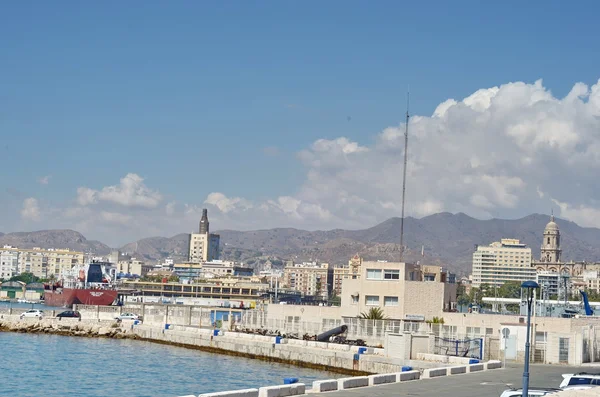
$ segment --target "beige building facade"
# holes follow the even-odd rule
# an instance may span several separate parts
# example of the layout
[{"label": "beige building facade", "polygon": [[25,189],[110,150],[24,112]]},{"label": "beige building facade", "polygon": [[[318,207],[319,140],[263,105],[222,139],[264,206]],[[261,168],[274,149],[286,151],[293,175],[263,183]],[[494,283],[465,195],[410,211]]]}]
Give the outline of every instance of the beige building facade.
[{"label": "beige building facade", "polygon": [[446,283],[446,273],[438,266],[421,266],[407,263],[376,261],[364,261],[361,266],[361,273],[359,278],[353,279],[349,278],[343,280],[341,300],[341,314],[345,317],[357,317],[373,308],[381,308],[388,319],[424,321],[440,315],[445,311],[452,310],[456,305],[456,296],[457,284]]},{"label": "beige building facade", "polygon": [[331,289],[333,280],[334,268],[327,263],[308,262],[310,263],[295,264],[291,263],[284,268],[283,281],[283,287],[298,291],[306,295],[317,296],[323,299],[328,299]]},{"label": "beige building facade", "polygon": [[344,279],[355,279],[360,278],[360,271],[362,262],[362,258],[357,254],[349,260],[348,265],[339,265],[334,267],[333,272],[333,280],[332,293],[337,296],[341,296],[342,292],[342,283]]}]

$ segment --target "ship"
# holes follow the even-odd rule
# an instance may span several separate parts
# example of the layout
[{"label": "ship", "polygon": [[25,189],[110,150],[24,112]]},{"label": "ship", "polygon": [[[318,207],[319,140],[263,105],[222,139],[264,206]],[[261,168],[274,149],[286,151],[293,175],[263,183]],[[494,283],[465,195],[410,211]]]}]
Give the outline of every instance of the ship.
[{"label": "ship", "polygon": [[106,306],[112,305],[117,300],[118,292],[111,283],[113,279],[108,272],[111,264],[107,262],[92,262],[82,266],[77,266],[70,270],[58,283],[46,286],[44,293],[44,297],[45,305],[56,307],[66,307],[70,308],[75,304]]}]

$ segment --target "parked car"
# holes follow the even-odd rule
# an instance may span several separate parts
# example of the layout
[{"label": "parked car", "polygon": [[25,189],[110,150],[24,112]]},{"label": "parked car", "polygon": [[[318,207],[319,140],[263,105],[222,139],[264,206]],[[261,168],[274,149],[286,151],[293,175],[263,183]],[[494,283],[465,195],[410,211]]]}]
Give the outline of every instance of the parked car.
[{"label": "parked car", "polygon": [[56,315],[57,318],[64,318],[62,317],[71,318],[81,318],[81,314],[77,311],[69,310],[65,311],[64,311]]},{"label": "parked car", "polygon": [[118,316],[114,318],[117,320],[125,320],[123,319],[132,320],[140,320],[141,318],[137,314],[131,313],[123,313]]},{"label": "parked car", "polygon": [[567,388],[569,386],[600,386],[600,373],[593,373],[579,372],[581,373],[569,374],[563,374],[563,380],[559,387],[563,389]]},{"label": "parked car", "polygon": [[[546,396],[544,395],[555,393],[562,391],[561,389],[556,388],[534,387],[530,387],[528,391],[528,396],[531,397]],[[512,388],[504,391],[501,395],[501,397],[518,397],[522,396],[523,390],[522,388]]]},{"label": "parked car", "polygon": [[31,309],[25,312],[20,315],[20,319],[27,318],[38,318],[42,319],[43,317],[43,311],[36,309]]}]

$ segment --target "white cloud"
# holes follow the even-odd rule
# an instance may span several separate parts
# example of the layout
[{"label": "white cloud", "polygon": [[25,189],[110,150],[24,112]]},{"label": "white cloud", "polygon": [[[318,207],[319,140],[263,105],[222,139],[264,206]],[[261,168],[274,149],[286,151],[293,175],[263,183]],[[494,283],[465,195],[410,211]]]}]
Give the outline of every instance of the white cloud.
[{"label": "white cloud", "polygon": [[573,205],[553,199],[551,200],[559,207],[561,216],[570,220],[584,227],[600,227],[600,208],[589,207],[583,204],[577,205]]},{"label": "white cloud", "polygon": [[131,222],[133,216],[129,215],[115,212],[103,211],[100,214],[101,219],[105,222],[115,224],[122,225],[126,225]]},{"label": "white cloud", "polygon": [[98,202],[97,195],[97,191],[95,191],[89,188],[83,187],[79,187],[77,190],[77,203],[82,206],[86,206],[90,204],[94,204]]},{"label": "white cloud", "polygon": [[37,199],[31,197],[24,200],[23,205],[21,211],[21,217],[26,220],[35,221],[40,221],[41,217],[39,204]]},{"label": "white cloud", "polygon": [[172,201],[174,202],[169,202],[165,207],[165,211],[168,216],[169,214],[169,216],[174,214],[176,210],[176,202]]},{"label": "white cloud", "polygon": [[251,208],[252,206],[250,202],[244,199],[238,197],[228,198],[223,194],[218,192],[214,192],[209,194],[207,198],[204,202],[206,204],[210,204],[218,208],[221,212],[226,213],[230,212],[234,210],[243,210]]},{"label": "white cloud", "polygon": [[144,179],[135,173],[130,173],[121,179],[119,185],[107,186],[98,191],[85,187],[81,187],[77,189],[77,201],[80,205],[84,206],[97,203],[100,201],[110,202],[125,207],[138,207],[150,209],[156,208],[162,200],[162,196],[158,191],[154,191],[148,188],[144,183]]},{"label": "white cloud", "polygon": [[51,175],[47,175],[47,176],[42,177],[38,179],[38,183],[42,184],[43,185],[48,185],[50,180],[52,176]]}]

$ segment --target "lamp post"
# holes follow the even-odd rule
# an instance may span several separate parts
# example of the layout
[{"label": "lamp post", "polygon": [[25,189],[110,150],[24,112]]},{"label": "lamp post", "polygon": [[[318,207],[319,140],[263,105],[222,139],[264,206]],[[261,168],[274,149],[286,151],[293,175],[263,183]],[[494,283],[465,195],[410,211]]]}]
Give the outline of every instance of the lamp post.
[{"label": "lamp post", "polygon": [[521,288],[526,290],[527,310],[527,326],[526,333],[525,356],[524,370],[523,374],[522,397],[528,397],[529,379],[529,367],[530,345],[530,327],[531,307],[533,299],[533,290],[539,288],[539,284],[534,281],[530,280],[522,283]]}]

